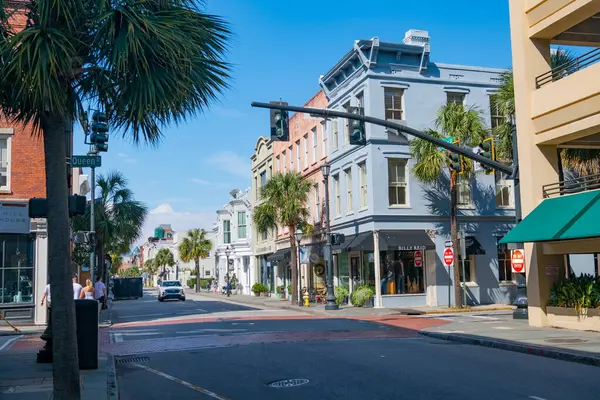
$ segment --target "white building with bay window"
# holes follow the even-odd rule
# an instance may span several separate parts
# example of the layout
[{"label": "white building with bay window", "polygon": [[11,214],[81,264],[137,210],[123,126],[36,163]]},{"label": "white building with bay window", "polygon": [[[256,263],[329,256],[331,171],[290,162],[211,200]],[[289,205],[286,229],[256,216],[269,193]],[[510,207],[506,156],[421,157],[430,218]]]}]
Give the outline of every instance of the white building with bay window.
[{"label": "white building with bay window", "polygon": [[235,277],[237,284],[235,292],[247,295],[251,294],[251,287],[255,283],[254,260],[252,253],[252,201],[250,189],[244,190],[235,189],[230,192],[230,201],[217,211],[216,233],[214,250],[216,271],[216,276],[220,287],[224,286],[227,280]]}]

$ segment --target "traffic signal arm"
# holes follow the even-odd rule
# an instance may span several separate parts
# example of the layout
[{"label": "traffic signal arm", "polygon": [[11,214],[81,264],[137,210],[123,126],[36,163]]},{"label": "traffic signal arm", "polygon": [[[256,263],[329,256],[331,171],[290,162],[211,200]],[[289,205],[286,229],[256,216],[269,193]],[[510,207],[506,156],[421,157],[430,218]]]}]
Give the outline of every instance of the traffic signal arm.
[{"label": "traffic signal arm", "polygon": [[302,107],[269,103],[251,102],[251,106],[261,108],[285,110],[316,115],[326,118],[344,118],[352,120],[357,120],[388,128],[414,136],[432,143],[449,151],[454,152],[494,169],[501,171],[512,176],[514,171],[512,167],[484,157],[469,150],[462,148],[438,138],[429,135],[424,132],[420,131],[398,123],[373,117],[326,109]]}]

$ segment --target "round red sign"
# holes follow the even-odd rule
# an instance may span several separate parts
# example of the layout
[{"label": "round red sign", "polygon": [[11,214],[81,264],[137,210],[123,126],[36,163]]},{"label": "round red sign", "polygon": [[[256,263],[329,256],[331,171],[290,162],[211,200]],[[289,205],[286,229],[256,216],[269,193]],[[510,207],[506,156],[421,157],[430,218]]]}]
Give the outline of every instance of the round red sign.
[{"label": "round red sign", "polygon": [[415,251],[414,256],[414,265],[417,267],[421,267],[422,265],[422,252],[420,251]]},{"label": "round red sign", "polygon": [[445,265],[449,267],[449,266],[453,265],[454,259],[454,252],[452,248],[446,248],[444,252],[443,259]]}]

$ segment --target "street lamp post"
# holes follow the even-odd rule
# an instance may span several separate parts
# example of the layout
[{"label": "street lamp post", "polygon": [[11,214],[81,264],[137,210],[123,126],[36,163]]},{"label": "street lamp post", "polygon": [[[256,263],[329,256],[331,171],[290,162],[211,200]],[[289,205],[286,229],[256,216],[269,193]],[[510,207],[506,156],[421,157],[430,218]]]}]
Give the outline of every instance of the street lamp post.
[{"label": "street lamp post", "polygon": [[302,293],[301,287],[302,289],[301,280],[301,270],[300,265],[301,267],[300,258],[300,244],[303,236],[303,232],[301,229],[297,229],[295,232],[294,236],[297,243],[297,263],[296,267],[298,271],[298,305],[302,307],[302,296],[301,291]]},{"label": "street lamp post", "polygon": [[333,286],[333,267],[331,243],[330,209],[329,202],[329,182],[330,164],[326,162],[321,166],[321,170],[324,180],[325,202],[326,239],[324,250],[324,254],[326,262],[326,268],[327,278],[326,287],[327,285],[326,303],[325,310],[338,310],[339,308],[336,302]]}]

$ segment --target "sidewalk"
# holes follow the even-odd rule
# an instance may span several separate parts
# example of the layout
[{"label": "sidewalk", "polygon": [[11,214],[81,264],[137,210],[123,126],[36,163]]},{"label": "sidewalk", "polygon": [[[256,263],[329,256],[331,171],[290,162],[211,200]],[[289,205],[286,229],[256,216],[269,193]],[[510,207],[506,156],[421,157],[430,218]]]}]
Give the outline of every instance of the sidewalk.
[{"label": "sidewalk", "polygon": [[459,321],[441,326],[423,329],[420,334],[426,336],[456,342],[495,348],[591,365],[600,366],[600,334],[596,332],[579,331],[553,328],[541,328],[529,326],[528,320],[515,320],[508,314],[505,318],[499,319],[483,316],[478,316],[479,320],[469,321]]},{"label": "sidewalk", "polygon": [[[36,352],[46,344],[39,337],[46,326],[18,326],[21,331],[12,343],[0,353],[0,398],[8,400],[31,400],[52,399],[53,382],[52,377],[52,364],[41,364],[36,362]],[[116,384],[116,377],[114,373],[114,359],[103,351],[104,345],[108,344],[108,329],[113,301],[109,298],[108,309],[101,312],[99,317],[100,321],[99,336],[100,340],[98,370],[80,370],[81,390],[81,398],[88,400],[105,400],[109,398],[115,398]],[[4,328],[0,334],[5,334]]]},{"label": "sidewalk", "polygon": [[399,315],[447,314],[453,313],[474,312],[494,311],[503,310],[512,310],[516,307],[499,304],[473,307],[463,310],[450,309],[446,307],[423,307],[401,308],[372,308],[354,307],[350,305],[340,306],[340,310],[326,311],[324,305],[311,303],[311,307],[301,307],[293,304],[288,300],[282,300],[275,297],[261,297],[245,295],[233,295],[229,297],[211,292],[203,292],[197,293],[190,289],[186,289],[186,295],[190,298],[198,296],[242,305],[290,310],[316,315],[338,316],[343,317],[374,316]]}]

